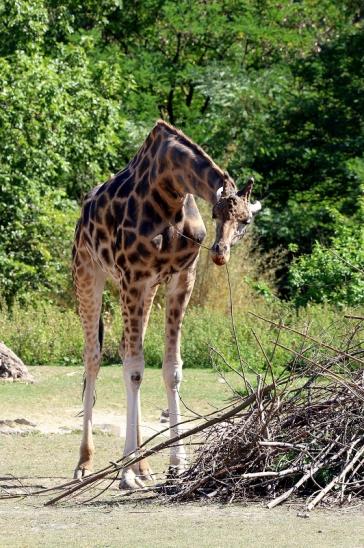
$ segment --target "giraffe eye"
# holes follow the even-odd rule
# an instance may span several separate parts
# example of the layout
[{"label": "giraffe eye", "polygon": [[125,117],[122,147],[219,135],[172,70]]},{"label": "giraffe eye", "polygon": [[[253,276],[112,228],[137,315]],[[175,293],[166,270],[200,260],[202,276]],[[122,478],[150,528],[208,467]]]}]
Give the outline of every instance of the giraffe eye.
[{"label": "giraffe eye", "polygon": [[246,224],[248,223],[243,222],[239,222],[238,225],[237,232],[236,230],[236,235],[238,238],[242,236],[245,233],[246,229]]}]

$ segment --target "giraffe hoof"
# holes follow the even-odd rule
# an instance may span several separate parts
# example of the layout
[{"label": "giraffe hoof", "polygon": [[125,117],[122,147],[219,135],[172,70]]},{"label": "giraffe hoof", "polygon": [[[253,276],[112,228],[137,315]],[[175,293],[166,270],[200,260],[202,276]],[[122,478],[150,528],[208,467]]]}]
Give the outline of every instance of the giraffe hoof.
[{"label": "giraffe hoof", "polygon": [[168,469],[167,476],[168,480],[169,479],[177,478],[183,474],[187,468],[187,463],[180,463],[182,464],[174,465],[170,465]]},{"label": "giraffe hoof", "polygon": [[91,471],[85,468],[83,468],[77,467],[74,472],[74,479],[78,479],[78,480],[82,481],[83,478],[91,474]]},{"label": "giraffe hoof", "polygon": [[121,480],[119,484],[119,489],[122,490],[132,490],[141,489],[145,487],[144,483],[140,477],[136,475],[132,469],[128,469],[123,471],[122,479]]},{"label": "giraffe hoof", "polygon": [[153,473],[147,461],[145,460],[138,464],[140,464],[139,469],[135,471],[138,477],[144,481],[154,482],[153,475]]},{"label": "giraffe hoof", "polygon": [[140,474],[139,478],[144,481],[153,482],[154,484],[154,481],[153,476],[151,471],[147,472],[144,472]]}]

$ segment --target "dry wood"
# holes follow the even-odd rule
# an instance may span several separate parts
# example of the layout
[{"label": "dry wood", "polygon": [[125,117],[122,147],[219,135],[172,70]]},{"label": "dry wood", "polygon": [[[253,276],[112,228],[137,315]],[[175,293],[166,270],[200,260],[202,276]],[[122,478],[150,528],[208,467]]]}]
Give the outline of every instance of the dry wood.
[{"label": "dry wood", "polygon": [[269,509],[273,508],[278,505],[282,502],[287,499],[302,485],[309,479],[313,477],[316,472],[322,467],[325,458],[329,451],[333,448],[334,444],[330,444],[323,452],[320,457],[314,465],[310,467],[310,469],[287,491],[280,496],[266,505]]},{"label": "dry wood", "polygon": [[334,478],[326,487],[322,489],[319,493],[307,506],[308,511],[312,510],[327,494],[334,486],[337,483],[343,479],[348,471],[350,471],[358,460],[359,460],[361,456],[364,452],[364,446],[362,446],[351,461],[349,463],[342,471],[339,475]]},{"label": "dry wood", "polygon": [[[355,338],[358,331],[349,332],[342,342],[343,350],[339,350],[337,356],[324,359],[322,349],[338,350],[325,342],[310,343],[308,356],[301,351],[293,350],[278,342],[279,334],[274,342],[274,351],[278,346],[294,354],[295,358],[301,360],[299,373],[295,373],[295,363],[289,362],[293,371],[285,370],[285,380],[280,379],[279,391],[271,390],[268,396],[261,395],[261,390],[264,386],[265,375],[258,376],[256,401],[246,410],[236,415],[226,424],[218,424],[205,432],[203,444],[197,449],[195,461],[187,472],[177,481],[165,488],[165,494],[175,500],[191,500],[201,497],[222,501],[245,500],[268,497],[268,508],[273,508],[294,495],[304,495],[309,499],[315,497],[310,507],[333,491],[333,485],[346,483],[343,488],[347,501],[364,493],[362,479],[364,471],[364,460],[361,453],[352,460],[351,454],[355,448],[352,440],[361,439],[364,421],[363,413],[364,387],[361,371],[344,370],[348,362],[341,359],[343,355],[351,356],[364,352]],[[274,382],[274,366],[255,332],[254,335]],[[304,339],[316,341],[308,332],[302,333],[296,330]],[[332,500],[340,503],[343,497],[337,493]],[[270,322],[281,330],[286,326]]]},{"label": "dry wood", "polygon": [[364,360],[359,359],[355,355],[348,353],[333,346],[318,340],[310,335],[301,332],[295,329],[285,325],[282,323],[278,323],[258,315],[252,312],[248,312],[252,315],[278,328],[286,330],[292,332],[305,338],[326,349],[328,349],[334,352],[338,355],[344,356],[354,361],[363,366],[364,366]]},{"label": "dry wood", "polygon": [[[241,388],[251,389],[241,371],[235,371],[236,377],[231,387],[234,402],[222,409],[184,421],[183,425],[198,420],[199,424],[170,439],[157,442],[153,440],[167,432],[168,428],[152,436],[140,448],[137,455],[126,456],[80,481],[76,480],[36,493],[43,494],[53,492],[53,498],[46,504],[52,504],[75,497],[79,500],[92,500],[108,489],[123,468],[173,446],[183,439],[190,438],[194,448],[193,459],[188,470],[181,475],[151,488],[163,501],[185,501],[203,498],[224,502],[264,499],[270,509],[294,496],[303,497],[307,509],[312,511],[323,499],[328,505],[364,499],[364,412],[363,408],[364,392],[363,368],[358,369],[364,362],[359,356],[363,354],[362,329],[346,321],[341,333],[325,331],[325,340],[321,341],[309,334],[308,327],[303,331],[287,327],[282,323],[268,320],[269,324],[277,328],[277,335],[269,352],[264,347],[256,331],[252,332],[262,360],[261,374],[257,375],[257,384],[253,392],[247,396],[241,396]],[[280,376],[276,377],[274,360],[277,348],[282,348],[292,355]],[[302,337],[302,344],[293,348],[279,340],[284,330],[285,334],[292,332]],[[239,389],[234,388],[235,383],[240,383]],[[227,367],[233,371],[233,367],[226,363]],[[270,376],[273,382],[266,383]]]}]

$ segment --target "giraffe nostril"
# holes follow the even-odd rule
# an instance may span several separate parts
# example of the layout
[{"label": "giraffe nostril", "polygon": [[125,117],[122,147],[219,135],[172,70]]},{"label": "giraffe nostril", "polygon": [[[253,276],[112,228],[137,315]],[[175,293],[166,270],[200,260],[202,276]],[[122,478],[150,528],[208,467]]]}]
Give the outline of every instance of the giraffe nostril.
[{"label": "giraffe nostril", "polygon": [[221,255],[227,252],[228,250],[228,245],[224,244],[220,244],[218,243],[214,245],[212,249],[214,253]]}]

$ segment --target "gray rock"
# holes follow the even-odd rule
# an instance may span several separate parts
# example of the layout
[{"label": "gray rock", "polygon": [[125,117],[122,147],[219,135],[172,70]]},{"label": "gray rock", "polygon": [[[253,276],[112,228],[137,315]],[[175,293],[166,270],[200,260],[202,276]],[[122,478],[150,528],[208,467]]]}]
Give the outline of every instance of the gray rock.
[{"label": "gray rock", "polygon": [[33,382],[31,375],[30,375],[26,366],[18,356],[2,342],[0,342],[0,379],[11,380],[20,380],[28,382]]}]

